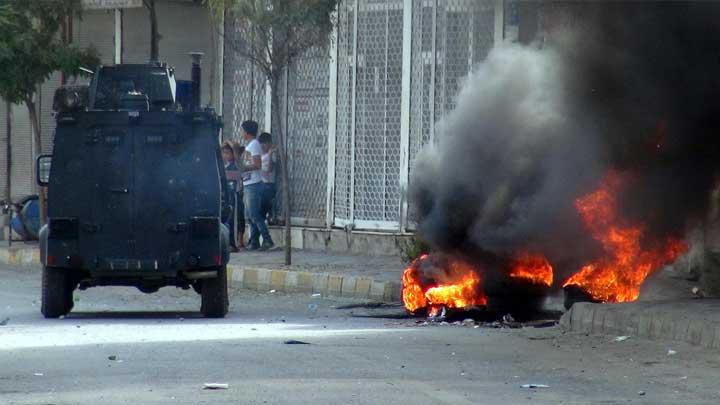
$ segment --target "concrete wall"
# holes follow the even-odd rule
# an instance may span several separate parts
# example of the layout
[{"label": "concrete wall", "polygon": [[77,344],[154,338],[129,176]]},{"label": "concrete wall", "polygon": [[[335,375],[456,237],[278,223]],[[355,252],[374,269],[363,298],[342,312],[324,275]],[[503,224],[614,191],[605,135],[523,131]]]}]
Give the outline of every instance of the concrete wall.
[{"label": "concrete wall", "polygon": [[[334,229],[330,230],[324,229],[293,227],[291,231],[292,244],[293,248],[344,254],[360,254],[374,256],[393,255],[400,256],[400,247],[405,242],[410,240],[411,236],[387,233],[347,231],[340,229]],[[271,235],[277,246],[284,246],[284,230],[280,227],[270,227]]]}]

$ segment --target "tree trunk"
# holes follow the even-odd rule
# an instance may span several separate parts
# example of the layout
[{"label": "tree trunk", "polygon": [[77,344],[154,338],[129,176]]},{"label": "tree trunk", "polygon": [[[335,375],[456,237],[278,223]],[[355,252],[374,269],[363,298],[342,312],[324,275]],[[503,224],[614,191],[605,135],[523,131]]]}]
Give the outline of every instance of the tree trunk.
[{"label": "tree trunk", "polygon": [[291,225],[290,221],[291,211],[291,201],[289,180],[288,167],[288,154],[286,148],[284,129],[282,126],[282,119],[280,105],[279,87],[282,83],[281,76],[283,75],[279,74],[275,77],[270,79],[271,91],[271,98],[272,106],[271,110],[272,130],[274,139],[279,151],[281,175],[282,203],[284,214],[285,265],[291,265],[292,261],[292,252]]},{"label": "tree trunk", "polygon": [[5,198],[9,201],[11,197],[11,186],[12,150],[12,104],[6,101],[6,137],[6,173],[5,194]]},{"label": "tree trunk", "polygon": [[155,4],[155,0],[148,0],[146,4],[148,8],[149,12],[150,23],[151,33],[151,50],[150,61],[159,61],[159,38],[157,18]]},{"label": "tree trunk", "polygon": [[44,190],[37,183],[37,178],[38,174],[36,170],[36,160],[41,152],[42,148],[39,119],[34,100],[27,98],[25,102],[27,107],[33,135],[32,150],[32,179],[33,189],[37,192],[39,199],[39,215],[41,224],[46,224],[46,204]]}]

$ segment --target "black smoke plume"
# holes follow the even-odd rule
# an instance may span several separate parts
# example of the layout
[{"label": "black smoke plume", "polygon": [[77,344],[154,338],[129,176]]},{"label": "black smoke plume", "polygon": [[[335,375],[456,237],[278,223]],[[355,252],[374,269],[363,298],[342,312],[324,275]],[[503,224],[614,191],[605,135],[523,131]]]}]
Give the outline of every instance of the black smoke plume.
[{"label": "black smoke plume", "polygon": [[720,29],[720,4],[713,2],[644,2],[545,2],[541,7],[541,29],[538,39],[531,45],[505,45],[497,48],[470,74],[457,98],[457,107],[439,123],[439,140],[421,153],[411,181],[411,196],[418,218],[420,236],[442,251],[462,251],[488,264],[521,251],[543,252],[554,265],[558,279],[566,277],[602,251],[584,227],[573,205],[576,199],[597,187],[602,177],[612,169],[630,179],[618,197],[621,219],[628,224],[645,224],[643,245],[652,246],[670,236],[682,237],[689,223],[703,221],[720,166]]}]

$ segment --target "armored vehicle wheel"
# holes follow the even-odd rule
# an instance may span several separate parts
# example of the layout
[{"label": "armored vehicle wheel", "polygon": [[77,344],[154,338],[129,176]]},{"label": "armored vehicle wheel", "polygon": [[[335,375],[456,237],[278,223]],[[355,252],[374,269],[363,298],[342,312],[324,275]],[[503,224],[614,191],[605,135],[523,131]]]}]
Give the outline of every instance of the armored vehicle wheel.
[{"label": "armored vehicle wheel", "polygon": [[43,267],[42,276],[42,284],[41,311],[45,318],[57,318],[70,312],[73,306],[73,286],[67,272],[59,269]]},{"label": "armored vehicle wheel", "polygon": [[210,318],[222,318],[227,314],[229,305],[227,279],[227,271],[225,266],[218,267],[218,274],[216,278],[202,280],[201,293],[201,311],[204,316]]}]

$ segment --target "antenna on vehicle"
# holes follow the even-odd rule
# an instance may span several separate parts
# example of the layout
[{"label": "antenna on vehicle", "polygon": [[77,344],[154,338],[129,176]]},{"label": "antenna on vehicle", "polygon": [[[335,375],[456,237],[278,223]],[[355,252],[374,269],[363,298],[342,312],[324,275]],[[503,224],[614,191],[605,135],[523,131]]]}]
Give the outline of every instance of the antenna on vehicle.
[{"label": "antenna on vehicle", "polygon": [[189,55],[192,61],[191,73],[192,87],[192,104],[191,111],[194,111],[200,108],[201,98],[201,61],[204,54],[201,52],[190,52]]}]

